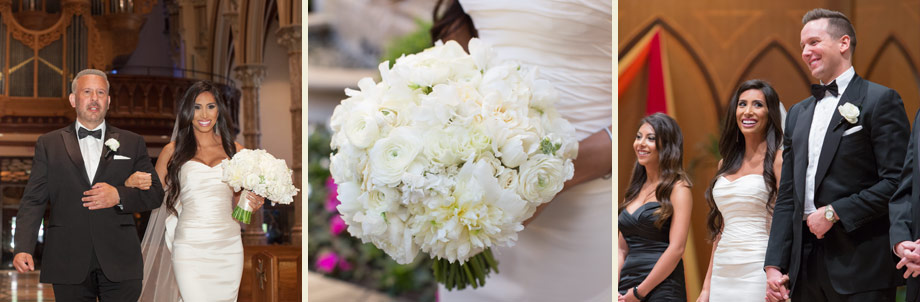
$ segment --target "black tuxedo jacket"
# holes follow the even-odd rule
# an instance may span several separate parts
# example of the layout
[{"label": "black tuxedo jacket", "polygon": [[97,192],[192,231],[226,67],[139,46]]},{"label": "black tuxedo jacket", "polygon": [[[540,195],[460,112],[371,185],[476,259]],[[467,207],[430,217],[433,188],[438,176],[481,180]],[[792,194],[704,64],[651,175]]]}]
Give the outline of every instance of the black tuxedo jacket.
[{"label": "black tuxedo jacket", "polygon": [[[920,124],[916,123],[920,120],[920,110],[914,119],[914,127],[910,137],[909,143],[901,174],[901,181],[889,204],[890,229],[889,230],[891,251],[896,244],[905,241],[913,241],[920,238],[920,170],[916,166],[920,161],[920,145],[917,140],[920,133]],[[907,283],[907,302],[920,302],[920,278],[908,278]]]},{"label": "black tuxedo jacket", "polygon": [[[831,204],[840,218],[820,241],[825,250],[825,261],[832,286],[840,295],[894,287],[904,282],[895,269],[896,261],[889,244],[888,202],[898,184],[910,129],[902,100],[896,91],[855,75],[836,106],[849,102],[860,109],[858,120],[854,125],[845,120],[836,108],[830,121],[819,158],[815,178],[814,202],[817,208]],[[804,280],[796,279],[802,264],[802,240],[804,232],[810,232],[803,222],[806,171],[808,162],[808,139],[816,103],[813,96],[791,107],[786,120],[782,172],[767,252],[764,265],[778,267],[790,276],[791,289]],[[847,130],[854,132],[844,136]]]},{"label": "black tuxedo jacket", "polygon": [[[74,124],[64,128],[42,135],[36,143],[32,171],[17,216],[17,231],[15,235],[15,253],[24,252],[33,254],[39,229],[45,210],[50,207],[50,218],[45,223],[44,246],[40,281],[44,283],[67,284],[79,284],[87,277],[91,262],[91,252],[95,254],[106,277],[115,282],[142,278],[143,265],[139,241],[132,213],[155,209],[161,204],[164,193],[148,154],[143,138],[136,134],[107,124],[104,141],[113,138],[120,142],[120,147],[114,152],[104,145],[101,159],[94,178],[95,183],[104,182],[117,188],[123,210],[117,207],[95,210],[84,208],[81,199],[84,191],[91,189],[92,185],[87,176]],[[124,187],[125,180],[136,171],[152,173],[152,185],[148,191]],[[123,156],[130,159],[115,159],[115,155]]]}]

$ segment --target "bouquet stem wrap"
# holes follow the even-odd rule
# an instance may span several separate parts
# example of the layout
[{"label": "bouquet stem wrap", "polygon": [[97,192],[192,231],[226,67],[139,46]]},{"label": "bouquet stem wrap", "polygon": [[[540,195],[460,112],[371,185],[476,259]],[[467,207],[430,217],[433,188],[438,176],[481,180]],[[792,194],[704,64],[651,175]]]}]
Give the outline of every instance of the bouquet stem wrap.
[{"label": "bouquet stem wrap", "polygon": [[248,190],[242,190],[239,200],[231,216],[238,221],[248,224],[251,222],[252,210],[249,203],[248,196],[251,192]]}]

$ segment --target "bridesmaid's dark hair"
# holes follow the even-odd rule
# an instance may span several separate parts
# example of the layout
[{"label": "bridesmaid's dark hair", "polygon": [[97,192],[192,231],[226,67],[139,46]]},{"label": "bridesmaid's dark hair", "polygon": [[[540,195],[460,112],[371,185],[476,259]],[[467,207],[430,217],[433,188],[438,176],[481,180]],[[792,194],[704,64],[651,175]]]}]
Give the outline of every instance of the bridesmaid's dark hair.
[{"label": "bridesmaid's dark hair", "polygon": [[178,104],[176,117],[178,127],[174,143],[174,150],[167,164],[167,174],[165,178],[167,188],[166,197],[167,210],[174,214],[178,214],[175,207],[181,187],[179,180],[179,173],[182,165],[194,157],[198,148],[197,141],[193,133],[194,111],[195,100],[201,93],[210,93],[214,98],[218,107],[218,119],[213,129],[220,137],[223,148],[227,155],[231,157],[235,154],[236,150],[235,144],[229,131],[232,125],[229,110],[221,98],[220,92],[214,84],[206,81],[200,81],[193,84],[186,92]]},{"label": "bridesmaid's dark hair", "polygon": [[[656,137],[655,142],[659,157],[659,183],[655,190],[655,195],[660,207],[654,212],[658,217],[654,225],[661,229],[673,214],[673,207],[670,201],[671,192],[678,181],[683,181],[688,187],[692,185],[682,167],[683,157],[683,137],[679,126],[673,118],[662,113],[655,113],[642,119],[639,125],[649,124],[654,130]],[[639,192],[647,179],[647,172],[645,167],[641,165],[636,161],[624,200],[619,203],[618,212],[623,211],[627,205],[638,197]]]},{"label": "bridesmaid's dark hair", "polygon": [[478,33],[470,16],[466,14],[458,0],[446,0],[451,2],[440,16],[441,6],[445,4],[445,0],[438,0],[433,11],[433,24],[430,30],[431,40],[433,42],[443,39],[458,30],[466,30],[470,37],[478,37]]},{"label": "bridesmaid's dark hair", "polygon": [[745,141],[742,133],[737,123],[736,113],[740,95],[748,90],[755,89],[759,90],[763,93],[768,111],[767,125],[765,129],[766,151],[763,164],[763,177],[768,193],[766,208],[768,213],[772,213],[773,208],[777,194],[777,176],[773,169],[776,153],[780,151],[783,136],[782,121],[779,96],[767,81],[753,79],[742,83],[731,98],[723,120],[722,130],[719,142],[719,152],[722,159],[722,165],[718,170],[705,193],[705,197],[710,207],[710,211],[707,220],[710,239],[714,240],[721,232],[723,225],[723,218],[712,196],[713,187],[720,176],[737,172],[741,167],[745,151]]}]

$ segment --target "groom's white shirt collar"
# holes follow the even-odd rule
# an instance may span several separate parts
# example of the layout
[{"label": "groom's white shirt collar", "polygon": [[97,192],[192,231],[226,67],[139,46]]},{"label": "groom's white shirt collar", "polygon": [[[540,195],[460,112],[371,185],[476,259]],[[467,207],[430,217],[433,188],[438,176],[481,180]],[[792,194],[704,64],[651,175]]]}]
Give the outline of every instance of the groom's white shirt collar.
[{"label": "groom's white shirt collar", "polygon": [[[835,79],[836,83],[838,87],[838,100],[843,94],[855,75],[855,69],[851,66]],[[822,85],[826,85],[827,83],[820,82]]]}]

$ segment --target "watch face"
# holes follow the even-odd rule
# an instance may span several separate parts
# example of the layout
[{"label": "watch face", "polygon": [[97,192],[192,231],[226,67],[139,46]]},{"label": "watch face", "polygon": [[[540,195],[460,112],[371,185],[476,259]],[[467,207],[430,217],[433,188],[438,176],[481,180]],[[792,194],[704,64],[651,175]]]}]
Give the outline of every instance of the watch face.
[{"label": "watch face", "polygon": [[825,213],[825,218],[829,220],[833,218],[833,212],[827,211]]}]

